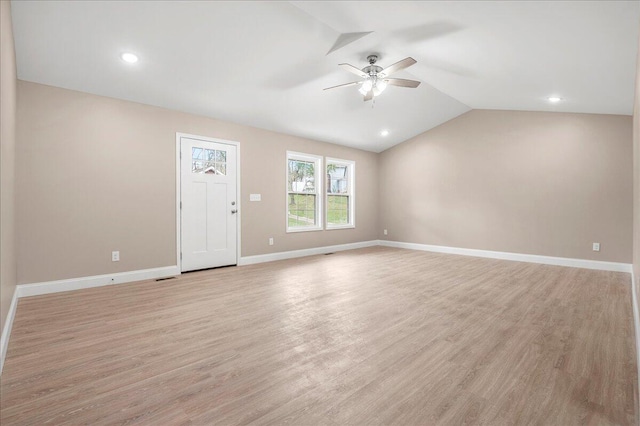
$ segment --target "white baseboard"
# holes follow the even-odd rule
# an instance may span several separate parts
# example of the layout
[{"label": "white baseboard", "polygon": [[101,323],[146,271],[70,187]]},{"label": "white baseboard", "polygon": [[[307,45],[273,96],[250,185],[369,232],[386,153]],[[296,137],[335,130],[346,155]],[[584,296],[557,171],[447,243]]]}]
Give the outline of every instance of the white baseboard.
[{"label": "white baseboard", "polygon": [[18,292],[17,287],[14,291],[12,299],[9,310],[7,315],[0,339],[0,373],[1,375],[6,355],[11,331],[17,307]]},{"label": "white baseboard", "polygon": [[17,286],[18,298],[76,290],[102,286],[127,283],[137,281],[162,278],[180,275],[180,269],[176,266],[163,267],[133,271],[84,277],[53,281],[28,284],[21,284]]},{"label": "white baseboard", "polygon": [[241,257],[238,263],[239,266],[249,265],[254,264],[287,259],[296,258],[314,255],[323,254],[340,251],[370,247],[379,245],[379,240],[372,240],[370,241],[344,244],[329,246],[318,247],[314,248],[297,250],[259,255]]},{"label": "white baseboard", "polygon": [[583,259],[566,258],[526,254],[514,253],[462,248],[401,242],[383,240],[379,240],[379,244],[383,246],[409,249],[442,253],[497,259],[562,266],[631,273],[633,265],[626,263],[608,262]]},{"label": "white baseboard", "polygon": [[[638,303],[635,277],[632,269],[631,275],[632,293],[632,301],[633,311],[634,325],[636,349],[638,382],[640,386],[640,308],[638,305]],[[640,403],[640,396],[639,398],[639,405]]]}]

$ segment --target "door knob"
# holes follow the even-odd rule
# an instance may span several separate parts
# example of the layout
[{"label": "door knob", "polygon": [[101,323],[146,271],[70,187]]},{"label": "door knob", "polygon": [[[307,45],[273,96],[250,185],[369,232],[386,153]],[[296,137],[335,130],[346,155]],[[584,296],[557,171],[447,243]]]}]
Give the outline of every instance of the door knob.
[{"label": "door knob", "polygon": [[230,213],[234,214],[237,213],[237,210],[235,209],[230,211],[232,212]]}]

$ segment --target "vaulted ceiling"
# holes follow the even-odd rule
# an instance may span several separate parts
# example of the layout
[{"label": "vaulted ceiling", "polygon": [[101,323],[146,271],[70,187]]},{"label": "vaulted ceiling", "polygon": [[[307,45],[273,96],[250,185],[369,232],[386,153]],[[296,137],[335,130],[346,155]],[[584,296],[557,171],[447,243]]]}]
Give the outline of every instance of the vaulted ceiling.
[{"label": "vaulted ceiling", "polygon": [[[305,137],[380,152],[474,108],[616,114],[632,114],[640,6],[637,1],[541,2],[529,1],[481,2],[305,2],[47,1],[12,1],[12,9],[19,79],[149,104]],[[344,62],[363,68],[370,53],[378,54],[383,67],[411,55],[419,63],[393,76],[421,80],[418,89],[390,87],[372,102],[364,102],[356,87],[322,91],[326,87],[358,80],[337,66]],[[122,52],[134,52],[141,59],[135,64],[126,64],[119,58]],[[563,100],[552,105],[549,96],[559,96]],[[379,133],[385,129],[390,133],[385,137]]]}]

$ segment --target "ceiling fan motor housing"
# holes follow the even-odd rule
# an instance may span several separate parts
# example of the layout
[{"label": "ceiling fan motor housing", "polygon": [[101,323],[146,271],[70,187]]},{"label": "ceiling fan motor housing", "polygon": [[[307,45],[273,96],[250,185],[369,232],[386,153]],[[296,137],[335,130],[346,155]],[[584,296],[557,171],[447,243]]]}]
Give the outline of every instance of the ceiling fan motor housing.
[{"label": "ceiling fan motor housing", "polygon": [[374,54],[367,56],[367,59],[370,65],[362,69],[363,72],[373,77],[383,70],[383,68],[374,64],[378,61],[378,56]]},{"label": "ceiling fan motor housing", "polygon": [[370,65],[362,69],[363,72],[373,77],[374,76],[378,74],[379,72],[383,70],[383,68],[379,66],[375,65]]},{"label": "ceiling fan motor housing", "polygon": [[382,72],[382,67],[380,67],[376,65],[370,65],[367,67],[362,68],[362,72],[369,74],[372,77],[376,76],[381,70]]}]

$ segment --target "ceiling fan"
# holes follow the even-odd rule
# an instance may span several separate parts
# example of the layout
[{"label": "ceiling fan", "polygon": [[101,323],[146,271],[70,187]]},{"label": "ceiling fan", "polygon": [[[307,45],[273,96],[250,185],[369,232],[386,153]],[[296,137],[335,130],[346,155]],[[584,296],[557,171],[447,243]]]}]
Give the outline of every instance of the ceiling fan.
[{"label": "ceiling fan", "polygon": [[387,78],[392,74],[413,65],[417,62],[414,58],[408,57],[385,68],[375,65],[378,59],[378,55],[372,54],[367,57],[369,64],[361,70],[354,66],[346,63],[339,64],[340,67],[363,78],[362,81],[348,83],[326,88],[324,90],[350,86],[361,85],[359,91],[364,97],[364,102],[368,101],[381,94],[385,89],[389,85],[412,88],[416,88],[420,85],[419,81],[405,79],[391,78]]}]

